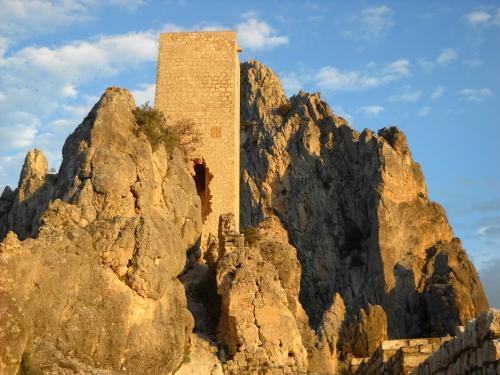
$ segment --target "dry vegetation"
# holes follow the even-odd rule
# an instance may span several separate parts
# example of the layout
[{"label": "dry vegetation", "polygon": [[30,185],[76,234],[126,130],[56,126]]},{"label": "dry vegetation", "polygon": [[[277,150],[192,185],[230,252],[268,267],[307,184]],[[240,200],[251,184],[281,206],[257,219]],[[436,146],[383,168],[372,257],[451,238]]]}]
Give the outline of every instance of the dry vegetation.
[{"label": "dry vegetation", "polygon": [[139,131],[145,134],[154,150],[156,150],[161,143],[170,156],[175,148],[180,148],[188,157],[201,143],[201,135],[197,130],[193,121],[186,119],[180,120],[173,124],[168,124],[163,114],[158,110],[152,107],[151,107],[148,102],[136,108],[134,112]]}]

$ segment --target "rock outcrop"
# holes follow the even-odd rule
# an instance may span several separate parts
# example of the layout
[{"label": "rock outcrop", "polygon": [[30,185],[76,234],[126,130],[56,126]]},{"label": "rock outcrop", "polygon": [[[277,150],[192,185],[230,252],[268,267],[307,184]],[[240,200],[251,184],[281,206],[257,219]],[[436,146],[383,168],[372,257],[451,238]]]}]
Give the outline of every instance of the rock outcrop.
[{"label": "rock outcrop", "polygon": [[[300,300],[313,326],[318,332],[337,292],[341,296],[346,309],[346,325],[364,322],[361,326],[370,327],[370,305],[378,307],[373,318],[381,322],[387,316],[387,337],[392,338],[419,337],[445,335],[489,307],[476,271],[449,225],[443,208],[429,199],[423,175],[419,165],[413,161],[404,134],[394,126],[375,133],[367,129],[360,133],[351,127],[343,118],[336,116],[318,94],[300,93],[290,99],[285,96],[278,78],[270,69],[255,61],[249,61],[241,65],[241,167],[241,227],[256,226],[270,216],[277,216],[285,227],[302,267]],[[384,332],[376,333],[370,328],[367,334],[381,340],[386,336]],[[374,350],[369,338],[364,351]]]},{"label": "rock outcrop", "polygon": [[180,151],[169,157],[162,146],[154,152],[146,136],[137,131],[133,112],[135,105],[130,92],[111,87],[64,144],[62,167],[57,175],[47,175],[47,163],[41,152],[36,150],[29,153],[22,171],[19,188],[14,192],[7,190],[2,195],[3,222],[9,230],[0,247],[0,373],[7,375],[20,373],[95,374],[127,373],[138,374],[164,374],[174,370],[181,364],[194,320],[187,309],[184,290],[177,278],[184,268],[187,250],[199,239],[202,224],[199,198],[192,178]]},{"label": "rock outcrop", "polygon": [[[260,246],[245,246],[243,236],[234,231],[234,220],[231,215],[221,218],[219,244],[219,260],[217,268],[217,278],[218,292],[221,296],[221,312],[219,324],[219,336],[223,349],[229,356],[230,360],[227,366],[229,373],[249,373],[281,370],[285,373],[306,373],[308,367],[307,356],[295,314],[298,308],[297,293],[300,271],[293,247],[290,250],[287,242],[275,246],[278,240],[264,239],[263,252]],[[273,261],[279,266],[274,266]]]},{"label": "rock outcrop", "polygon": [[3,208],[0,204],[0,239],[4,238],[8,231],[12,230],[16,232],[20,239],[33,236],[37,233],[40,220],[48,205],[54,193],[54,189],[55,175],[48,175],[48,163],[42,151],[35,149],[28,152],[24,162],[19,181],[18,187],[14,193],[8,186],[2,194]]}]

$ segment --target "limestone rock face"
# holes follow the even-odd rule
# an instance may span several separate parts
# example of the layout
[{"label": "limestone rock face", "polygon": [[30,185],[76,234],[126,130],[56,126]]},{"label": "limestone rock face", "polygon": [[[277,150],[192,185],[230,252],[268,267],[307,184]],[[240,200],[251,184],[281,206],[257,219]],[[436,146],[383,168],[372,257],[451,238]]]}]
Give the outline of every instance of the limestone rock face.
[{"label": "limestone rock face", "polygon": [[27,153],[20,177],[18,189],[13,193],[9,187],[5,189],[1,199],[5,202],[3,210],[0,206],[0,239],[4,237],[9,230],[14,230],[21,239],[35,235],[38,229],[38,225],[41,217],[45,211],[54,191],[54,175],[48,175],[48,163],[42,151],[34,149]]},{"label": "limestone rock face", "polygon": [[452,231],[442,207],[429,200],[424,178],[419,165],[413,161],[404,133],[394,127],[382,129],[378,134],[368,130],[359,133],[342,118],[335,115],[318,94],[300,93],[289,100],[284,94],[278,79],[270,69],[254,60],[241,65],[241,169],[241,192],[240,227],[256,226],[268,217],[277,216],[283,224],[291,243],[296,249],[302,270],[301,277],[300,300],[310,319],[312,325],[318,333],[337,292],[345,305],[347,320],[356,320],[361,308],[370,317],[370,306],[377,306],[374,317],[387,315],[387,337],[392,338],[415,337],[453,333],[455,326],[463,324],[489,307],[476,271]]},{"label": "limestone rock face", "polygon": [[[43,154],[36,150],[28,153],[18,189],[15,193],[3,192],[2,201],[8,212],[8,232],[0,247],[0,374],[17,374],[20,367],[59,373],[99,374],[103,373],[164,374],[175,370],[183,359],[185,347],[193,325],[192,317],[187,309],[184,290],[177,278],[186,263],[186,252],[199,238],[202,226],[199,200],[192,177],[180,152],[174,152],[170,158],[162,146],[153,151],[146,137],[136,130],[133,99],[128,91],[111,87],[64,144],[62,166],[57,176],[47,176],[47,164]],[[41,190],[43,199],[36,198]]]}]

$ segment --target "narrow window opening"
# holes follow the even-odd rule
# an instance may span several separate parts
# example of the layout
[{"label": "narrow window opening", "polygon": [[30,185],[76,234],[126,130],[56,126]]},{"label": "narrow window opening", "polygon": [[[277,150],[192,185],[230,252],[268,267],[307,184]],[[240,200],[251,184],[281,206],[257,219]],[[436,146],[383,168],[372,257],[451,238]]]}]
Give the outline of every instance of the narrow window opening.
[{"label": "narrow window opening", "polygon": [[196,189],[201,201],[201,209],[202,219],[204,223],[208,215],[212,212],[211,207],[211,201],[210,201],[212,197],[210,193],[209,184],[213,176],[210,173],[207,167],[205,162],[200,160],[194,160],[194,180],[196,185]]}]

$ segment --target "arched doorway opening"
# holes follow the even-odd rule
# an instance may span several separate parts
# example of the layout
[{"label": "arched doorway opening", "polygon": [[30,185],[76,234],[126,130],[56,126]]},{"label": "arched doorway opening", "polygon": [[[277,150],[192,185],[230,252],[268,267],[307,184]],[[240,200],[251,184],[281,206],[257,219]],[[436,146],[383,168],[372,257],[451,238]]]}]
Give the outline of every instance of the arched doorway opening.
[{"label": "arched doorway opening", "polygon": [[211,199],[212,197],[210,193],[209,184],[213,177],[210,173],[206,165],[205,161],[198,159],[193,160],[194,168],[194,176],[193,176],[195,183],[198,196],[199,195],[201,202],[201,213],[203,222],[205,222],[208,215],[212,212],[211,207]]}]

